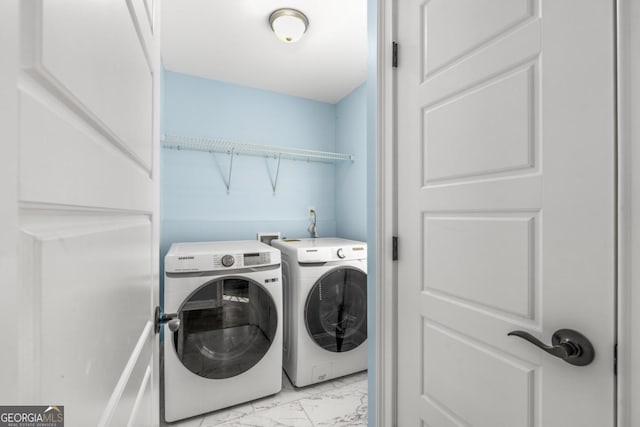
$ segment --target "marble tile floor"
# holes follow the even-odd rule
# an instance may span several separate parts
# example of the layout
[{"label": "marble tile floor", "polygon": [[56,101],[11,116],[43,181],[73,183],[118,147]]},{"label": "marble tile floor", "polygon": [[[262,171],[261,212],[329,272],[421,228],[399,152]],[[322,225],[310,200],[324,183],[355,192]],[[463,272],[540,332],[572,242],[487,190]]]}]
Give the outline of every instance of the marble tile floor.
[{"label": "marble tile floor", "polygon": [[214,426],[229,427],[322,427],[326,426],[339,427],[367,426],[367,391],[368,383],[366,371],[333,380],[301,388],[294,388],[287,377],[283,372],[283,390],[277,394],[236,406],[174,423],[166,423],[166,427],[210,427]]}]

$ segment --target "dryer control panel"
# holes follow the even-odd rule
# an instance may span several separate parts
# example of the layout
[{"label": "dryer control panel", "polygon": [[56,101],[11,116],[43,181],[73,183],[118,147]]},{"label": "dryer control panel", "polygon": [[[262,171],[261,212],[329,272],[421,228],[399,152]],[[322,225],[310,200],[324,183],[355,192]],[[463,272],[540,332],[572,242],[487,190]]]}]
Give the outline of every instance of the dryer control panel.
[{"label": "dryer control panel", "polygon": [[300,263],[315,263],[334,262],[358,260],[367,260],[367,244],[363,242],[339,238],[312,238],[310,239],[293,239],[273,240],[272,245],[281,250],[290,257]]},{"label": "dryer control panel", "polygon": [[354,245],[352,246],[318,247],[308,248],[298,248],[298,262],[303,263],[314,263],[336,261],[342,261],[367,259],[366,245]]}]

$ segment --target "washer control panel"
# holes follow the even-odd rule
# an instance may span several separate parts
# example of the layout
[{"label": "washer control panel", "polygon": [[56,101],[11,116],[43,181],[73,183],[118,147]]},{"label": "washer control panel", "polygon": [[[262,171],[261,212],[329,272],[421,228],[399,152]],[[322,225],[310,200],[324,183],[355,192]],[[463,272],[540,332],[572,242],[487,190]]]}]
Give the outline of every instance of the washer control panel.
[{"label": "washer control panel", "polygon": [[174,243],[165,257],[165,272],[170,274],[175,273],[184,273],[228,270],[279,265],[281,261],[280,250],[257,241],[229,241],[227,242],[208,242]]},{"label": "washer control panel", "polygon": [[251,253],[233,253],[217,255],[214,255],[213,260],[214,267],[223,269],[228,268],[240,268],[265,265],[268,265],[272,263],[270,252],[253,252]]}]

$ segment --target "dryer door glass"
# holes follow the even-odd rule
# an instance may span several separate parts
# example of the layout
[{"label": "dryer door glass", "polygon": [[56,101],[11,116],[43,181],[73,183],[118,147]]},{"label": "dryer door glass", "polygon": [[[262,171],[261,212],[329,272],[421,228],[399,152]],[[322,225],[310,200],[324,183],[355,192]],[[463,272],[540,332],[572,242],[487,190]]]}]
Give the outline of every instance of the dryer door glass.
[{"label": "dryer door glass", "polygon": [[243,278],[230,278],[226,277],[209,282],[202,286],[185,301],[179,311],[180,326],[173,334],[174,347],[178,357],[187,369],[200,376],[212,379],[221,379],[233,377],[248,370],[259,362],[271,346],[276,334],[277,324],[277,310],[274,300],[260,284]]},{"label": "dryer door glass", "polygon": [[337,352],[344,352],[354,349],[367,340],[367,291],[366,274],[359,270],[348,267],[342,267],[333,270],[321,277],[315,284],[308,295],[305,307],[305,319],[308,333],[317,344],[328,351]]}]

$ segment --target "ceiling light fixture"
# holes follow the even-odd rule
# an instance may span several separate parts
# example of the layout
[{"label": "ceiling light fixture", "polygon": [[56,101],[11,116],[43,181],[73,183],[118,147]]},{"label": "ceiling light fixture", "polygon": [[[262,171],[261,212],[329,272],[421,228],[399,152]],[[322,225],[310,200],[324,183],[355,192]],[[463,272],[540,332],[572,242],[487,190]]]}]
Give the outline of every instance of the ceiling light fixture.
[{"label": "ceiling light fixture", "polygon": [[286,43],[292,43],[299,40],[307,30],[309,23],[308,18],[301,12],[297,10],[289,8],[283,8],[274,11],[269,18],[269,22],[272,29],[279,39]]}]

